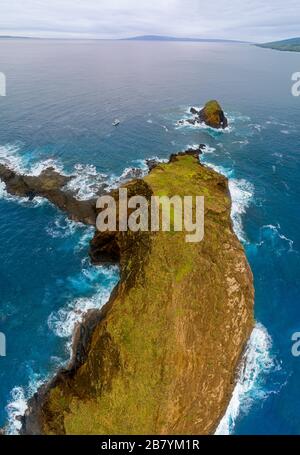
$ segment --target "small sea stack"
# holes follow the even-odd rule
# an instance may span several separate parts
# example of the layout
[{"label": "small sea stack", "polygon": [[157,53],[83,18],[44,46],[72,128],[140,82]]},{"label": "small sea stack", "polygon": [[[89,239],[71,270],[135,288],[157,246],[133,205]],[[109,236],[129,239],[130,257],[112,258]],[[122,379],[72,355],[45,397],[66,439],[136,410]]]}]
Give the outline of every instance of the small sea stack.
[{"label": "small sea stack", "polygon": [[190,112],[193,116],[193,118],[186,119],[179,122],[182,125],[187,123],[192,125],[203,124],[215,129],[224,129],[228,127],[228,120],[225,115],[223,110],[220,105],[218,101],[214,100],[209,100],[202,109],[198,109],[194,107],[190,108]]}]

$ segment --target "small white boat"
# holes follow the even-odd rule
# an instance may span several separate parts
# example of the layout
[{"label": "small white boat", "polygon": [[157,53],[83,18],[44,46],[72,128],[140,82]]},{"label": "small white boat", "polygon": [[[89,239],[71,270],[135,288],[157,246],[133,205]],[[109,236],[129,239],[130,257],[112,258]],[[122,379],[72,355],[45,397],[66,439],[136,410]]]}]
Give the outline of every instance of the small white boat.
[{"label": "small white boat", "polygon": [[120,124],[120,120],[119,119],[115,119],[113,123],[111,124],[114,126],[118,126]]}]

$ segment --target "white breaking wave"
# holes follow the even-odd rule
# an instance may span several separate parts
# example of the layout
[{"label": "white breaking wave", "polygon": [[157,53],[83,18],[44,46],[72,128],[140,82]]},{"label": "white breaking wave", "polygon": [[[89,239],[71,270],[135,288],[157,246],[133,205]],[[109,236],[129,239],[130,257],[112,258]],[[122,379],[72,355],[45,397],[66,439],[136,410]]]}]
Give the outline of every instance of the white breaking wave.
[{"label": "white breaking wave", "polygon": [[232,200],[231,215],[234,229],[239,239],[245,243],[247,242],[243,229],[242,217],[245,213],[250,204],[253,199],[254,188],[252,184],[244,179],[229,179],[229,188]]},{"label": "white breaking wave", "polygon": [[21,387],[15,387],[11,392],[11,400],[6,407],[8,418],[8,423],[6,429],[6,434],[11,435],[16,435],[20,431],[22,424],[20,419],[25,413],[28,407],[24,389]]},{"label": "white breaking wave", "polygon": [[[213,147],[206,144],[203,144],[206,146],[202,148],[200,156],[206,154],[212,154],[216,152],[216,149]],[[193,145],[188,144],[182,151],[190,150],[191,149],[197,151],[199,148],[199,144],[191,144]]]},{"label": "white breaking wave", "polygon": [[67,343],[67,347],[70,353],[72,348],[72,339],[76,326],[82,322],[87,312],[93,309],[100,309],[109,299],[111,293],[118,280],[118,267],[97,267],[95,277],[95,271],[90,267],[82,270],[83,278],[90,282],[96,279],[100,278],[100,274],[104,275],[109,281],[109,286],[99,286],[94,295],[90,297],[81,297],[74,299],[68,303],[66,307],[62,308],[56,312],[51,313],[48,319],[48,327],[59,337],[68,339]]},{"label": "white breaking wave", "polygon": [[215,433],[217,435],[228,435],[233,432],[238,417],[242,414],[247,413],[255,401],[264,399],[268,394],[264,389],[262,382],[262,377],[261,373],[267,374],[273,370],[275,366],[275,361],[270,352],[272,345],[272,340],[264,326],[261,324],[257,323],[253,331],[249,340],[239,368],[238,379],[233,394],[226,412],[219,425]]},{"label": "white breaking wave", "polygon": [[212,127],[207,125],[203,122],[204,123],[198,123],[192,124],[187,120],[189,119],[183,119],[181,120],[176,122],[175,127],[175,129],[186,128],[205,130],[209,132],[222,134],[229,133],[233,131],[233,126],[230,125],[225,128],[216,129]]},{"label": "white breaking wave", "polygon": [[3,164],[7,166],[12,170],[18,173],[25,173],[32,176],[38,176],[41,172],[50,167],[54,168],[56,171],[61,173],[63,170],[63,166],[57,161],[53,159],[47,159],[36,163],[32,165],[32,157],[30,154],[20,155],[20,151],[18,146],[8,144],[4,146],[0,146],[0,164]]},{"label": "white breaking wave", "polygon": [[[50,167],[54,169],[58,172],[62,173],[63,169],[62,165],[53,159],[49,159],[36,163],[32,166],[30,154],[22,157],[19,153],[19,148],[14,145],[6,145],[4,146],[0,146],[0,164],[6,165],[12,170],[18,173],[25,173],[31,176],[38,176],[41,172]],[[0,199],[10,200],[18,203],[30,205],[35,207],[47,203],[46,199],[40,197],[36,197],[31,201],[26,197],[21,197],[12,195],[7,192],[5,183],[0,180]]]},{"label": "white breaking wave", "polygon": [[8,144],[9,145],[1,145],[0,148],[0,163],[9,167],[17,172],[23,172],[26,167],[26,163],[25,165],[23,158],[19,155],[19,149],[17,146]]},{"label": "white breaking wave", "polygon": [[243,222],[242,218],[248,208],[253,200],[254,192],[254,188],[251,183],[244,179],[237,179],[232,177],[232,172],[224,168],[205,161],[205,164],[210,167],[217,172],[227,177],[228,181],[229,189],[232,201],[231,212],[231,216],[234,230],[240,241],[246,243],[247,241],[243,228]]},{"label": "white breaking wave", "polygon": [[22,425],[21,419],[24,415],[28,407],[28,400],[36,393],[38,389],[44,382],[34,375],[33,375],[26,390],[24,387],[15,386],[11,392],[11,400],[6,407],[6,411],[8,416],[7,422],[7,426],[5,428],[5,433],[8,435],[18,435],[21,429]]},{"label": "white breaking wave", "polygon": [[[232,125],[233,121],[232,117],[229,117],[227,113],[225,113],[225,116],[230,120],[229,124],[226,128],[222,129],[222,128],[217,130],[207,125],[203,122],[204,123],[198,123],[192,124],[188,121],[195,118],[195,115],[191,113],[191,111],[192,107],[187,107],[184,112],[185,112],[183,118],[178,121],[176,121],[175,125],[175,129],[178,129],[186,127],[194,129],[199,129],[208,130],[208,132],[221,133],[228,133],[232,132],[234,128]],[[200,111],[203,107],[204,106],[200,107],[193,107],[198,111]]]},{"label": "white breaking wave", "polygon": [[47,159],[40,162],[38,162],[31,166],[24,169],[24,171],[27,175],[34,176],[38,176],[44,171],[49,168],[53,168],[57,173],[63,174],[63,168],[62,164],[55,160],[51,159]]},{"label": "white breaking wave", "polygon": [[9,195],[6,190],[6,186],[4,182],[0,180],[0,199],[8,198]]},{"label": "white breaking wave", "polygon": [[204,146],[206,147],[202,150],[202,154],[212,154],[216,152],[216,149],[214,147],[207,145]]},{"label": "white breaking wave", "polygon": [[[108,178],[106,174],[99,173],[94,165],[90,165],[76,164],[72,172],[65,172],[63,165],[58,160],[48,159],[37,162],[32,165],[32,157],[29,152],[22,156],[18,147],[13,145],[8,145],[4,146],[0,146],[0,163],[5,165],[16,172],[32,176],[37,176],[50,167],[62,175],[75,177],[66,185],[66,189],[74,191],[76,198],[80,200],[86,200],[95,197],[101,189],[105,187]],[[7,192],[3,192],[2,185],[0,188],[0,197],[14,199],[16,202],[17,198],[9,196]],[[32,202],[41,204],[46,199],[36,198]],[[18,198],[20,203],[28,202],[28,198]]]},{"label": "white breaking wave", "polygon": [[62,215],[60,215],[55,218],[53,222],[46,227],[46,230],[47,234],[53,238],[65,238],[70,236],[74,234],[76,231],[78,227],[78,223],[74,221],[70,220],[66,217]]},{"label": "white breaking wave", "polygon": [[[32,164],[32,158],[29,154],[21,155],[18,146],[12,145],[5,146],[0,146],[0,164],[3,164],[18,173],[34,176],[38,176],[45,170],[50,167],[62,175],[74,177],[66,184],[65,189],[73,192],[77,200],[86,200],[94,198],[106,190],[108,191],[116,188],[121,184],[135,178],[142,178],[148,171],[148,167],[145,160],[138,160],[132,161],[138,166],[125,168],[121,175],[108,175],[103,173],[99,173],[94,165],[84,164],[77,163],[71,172],[65,172],[63,165],[58,160],[48,159]],[[10,195],[6,190],[6,185],[0,181],[0,199],[8,199],[22,204],[26,203],[35,206],[50,202],[40,197],[36,197],[31,201],[26,197],[21,197]],[[165,162],[168,160],[163,160],[153,156],[151,159],[161,162]]]},{"label": "white breaking wave", "polygon": [[66,186],[67,189],[72,190],[75,194],[77,199],[82,200],[86,200],[90,199],[94,197],[98,194],[100,190],[105,188],[107,179],[107,175],[98,172],[95,166],[89,165],[76,164],[74,168],[74,172],[70,174],[75,176]]}]

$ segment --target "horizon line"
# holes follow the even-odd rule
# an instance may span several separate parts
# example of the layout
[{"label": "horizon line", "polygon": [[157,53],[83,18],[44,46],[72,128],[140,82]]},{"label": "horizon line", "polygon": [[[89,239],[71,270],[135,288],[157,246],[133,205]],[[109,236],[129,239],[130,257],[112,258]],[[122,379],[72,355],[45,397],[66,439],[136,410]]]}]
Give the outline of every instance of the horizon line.
[{"label": "horizon line", "polygon": [[138,35],[126,37],[116,38],[87,37],[86,36],[80,37],[61,36],[61,37],[38,36],[6,34],[2,35],[0,33],[0,39],[20,39],[43,40],[67,40],[102,41],[132,41],[136,40],[145,41],[165,41],[200,42],[220,42],[243,43],[254,44],[255,42],[244,40],[239,39],[221,38],[210,38],[188,37],[183,37],[163,35]]}]

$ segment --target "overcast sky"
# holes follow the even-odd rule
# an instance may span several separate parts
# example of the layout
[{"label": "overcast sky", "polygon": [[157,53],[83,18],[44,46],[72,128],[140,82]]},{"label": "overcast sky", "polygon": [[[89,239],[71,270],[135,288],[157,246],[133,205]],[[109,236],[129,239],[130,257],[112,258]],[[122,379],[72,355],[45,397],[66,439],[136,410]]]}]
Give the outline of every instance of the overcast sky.
[{"label": "overcast sky", "polygon": [[169,35],[182,37],[221,38],[262,42],[291,37],[300,36],[300,0],[136,0],[0,0],[0,35],[20,35],[46,37],[93,38],[118,38],[149,34]]}]

